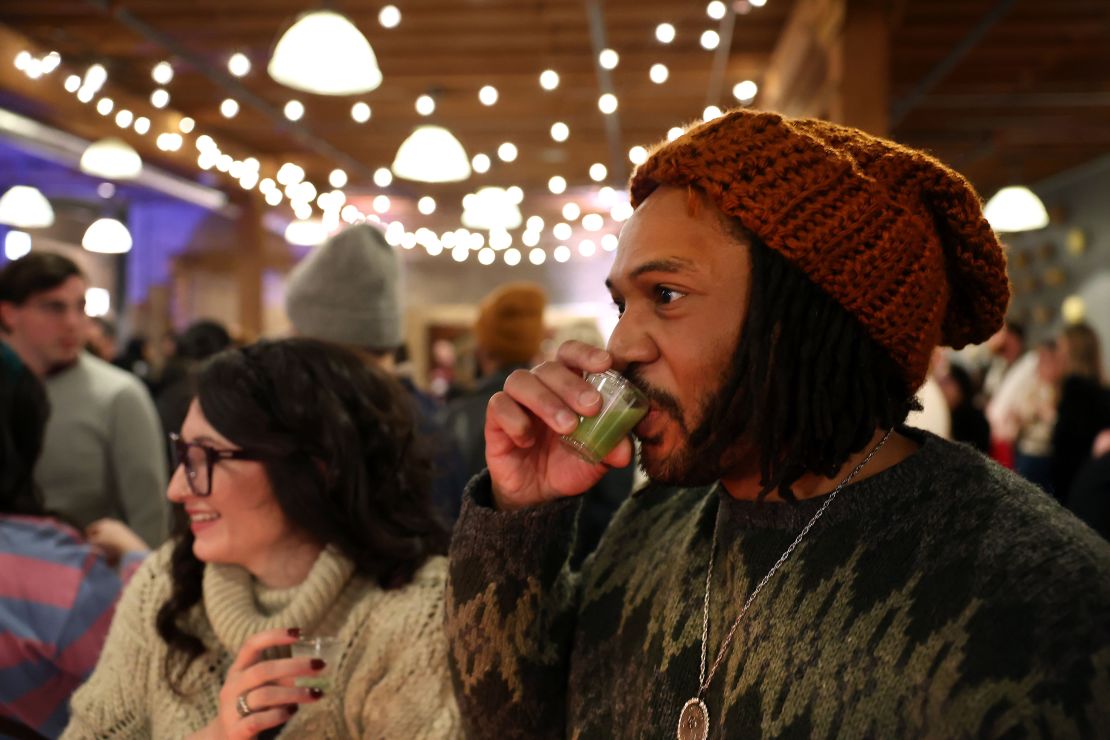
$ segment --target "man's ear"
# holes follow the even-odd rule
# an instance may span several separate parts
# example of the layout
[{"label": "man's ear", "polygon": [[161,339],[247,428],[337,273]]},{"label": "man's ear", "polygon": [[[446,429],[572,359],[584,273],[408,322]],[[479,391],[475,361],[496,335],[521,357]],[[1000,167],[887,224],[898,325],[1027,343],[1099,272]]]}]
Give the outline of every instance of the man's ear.
[{"label": "man's ear", "polygon": [[13,313],[18,307],[13,303],[9,301],[0,301],[0,331],[7,332],[12,332],[12,326],[11,322]]}]

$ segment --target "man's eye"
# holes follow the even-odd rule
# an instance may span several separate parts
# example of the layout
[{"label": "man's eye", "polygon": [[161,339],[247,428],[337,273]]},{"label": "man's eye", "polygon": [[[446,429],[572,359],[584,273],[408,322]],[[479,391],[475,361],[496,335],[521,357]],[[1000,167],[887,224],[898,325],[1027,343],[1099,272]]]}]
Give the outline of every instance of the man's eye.
[{"label": "man's eye", "polygon": [[655,290],[658,302],[662,304],[669,304],[687,295],[680,291],[662,286],[657,286]]}]

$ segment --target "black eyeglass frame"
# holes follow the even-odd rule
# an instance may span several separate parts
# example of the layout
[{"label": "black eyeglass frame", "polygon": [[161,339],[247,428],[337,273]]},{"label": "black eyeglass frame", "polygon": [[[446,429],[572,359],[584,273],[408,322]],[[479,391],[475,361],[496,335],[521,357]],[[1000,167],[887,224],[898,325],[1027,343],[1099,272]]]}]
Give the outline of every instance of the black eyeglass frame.
[{"label": "black eyeglass frame", "polygon": [[[180,466],[184,466],[186,480],[191,492],[198,497],[206,497],[211,495],[212,477],[215,464],[222,460],[239,460],[262,461],[273,459],[274,456],[243,449],[232,450],[214,448],[208,445],[196,442],[187,442],[178,434],[171,431],[168,435],[175,462],[174,470]],[[198,491],[196,481],[197,471],[193,469],[188,457],[188,448],[196,448],[201,450],[205,456],[207,488],[204,492]]]}]

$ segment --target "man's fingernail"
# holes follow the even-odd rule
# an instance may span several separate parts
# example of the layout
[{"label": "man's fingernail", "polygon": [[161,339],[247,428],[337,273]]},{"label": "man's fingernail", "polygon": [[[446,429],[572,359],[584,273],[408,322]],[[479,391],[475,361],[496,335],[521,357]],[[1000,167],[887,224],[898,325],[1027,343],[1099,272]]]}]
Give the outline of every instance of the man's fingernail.
[{"label": "man's fingernail", "polygon": [[600,400],[600,394],[595,390],[591,389],[583,392],[580,394],[579,399],[580,403],[585,406],[591,406]]},{"label": "man's fingernail", "polygon": [[604,350],[598,349],[592,353],[591,358],[596,362],[602,362],[608,359],[609,357],[608,353]]},{"label": "man's fingernail", "polygon": [[301,628],[298,627],[288,628],[287,632],[290,637],[299,638],[301,635]]},{"label": "man's fingernail", "polygon": [[321,670],[326,667],[326,663],[323,659],[315,658],[310,661],[310,667],[314,670]]},{"label": "man's fingernail", "polygon": [[565,409],[557,412],[555,418],[557,424],[559,428],[569,431],[576,427],[578,418]]},{"label": "man's fingernail", "polygon": [[314,699],[318,699],[322,698],[324,694],[323,690],[317,687],[313,687],[309,689],[309,693]]}]

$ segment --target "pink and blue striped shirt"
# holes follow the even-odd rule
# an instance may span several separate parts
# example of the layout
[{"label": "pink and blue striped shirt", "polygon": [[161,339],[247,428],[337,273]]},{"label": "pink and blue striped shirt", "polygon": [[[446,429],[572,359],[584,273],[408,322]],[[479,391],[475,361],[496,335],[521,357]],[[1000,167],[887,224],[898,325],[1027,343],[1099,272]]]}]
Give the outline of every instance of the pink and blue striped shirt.
[{"label": "pink and blue striped shirt", "polygon": [[68,700],[75,689],[88,677],[97,662],[121,591],[146,554],[125,555],[118,571],[107,563],[101,552],[89,545],[77,531],[51,518],[0,515],[0,715],[9,716],[51,738],[59,735],[68,721]]}]

